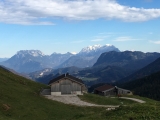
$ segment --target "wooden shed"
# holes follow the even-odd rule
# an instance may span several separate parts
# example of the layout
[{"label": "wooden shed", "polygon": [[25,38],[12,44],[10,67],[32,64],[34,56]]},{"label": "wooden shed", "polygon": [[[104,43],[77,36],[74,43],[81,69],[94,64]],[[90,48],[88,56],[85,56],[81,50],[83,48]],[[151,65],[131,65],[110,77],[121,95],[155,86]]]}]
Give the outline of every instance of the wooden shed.
[{"label": "wooden shed", "polygon": [[109,96],[120,95],[124,95],[131,94],[133,93],[129,90],[123,89],[116,86],[112,86],[112,85],[105,84],[105,85],[98,87],[94,89],[94,94],[97,94],[105,96]]},{"label": "wooden shed", "polygon": [[50,81],[49,84],[51,87],[51,95],[69,95],[67,94],[79,95],[84,94],[82,93],[86,91],[86,89],[85,85],[82,80],[68,74],[64,74]]}]

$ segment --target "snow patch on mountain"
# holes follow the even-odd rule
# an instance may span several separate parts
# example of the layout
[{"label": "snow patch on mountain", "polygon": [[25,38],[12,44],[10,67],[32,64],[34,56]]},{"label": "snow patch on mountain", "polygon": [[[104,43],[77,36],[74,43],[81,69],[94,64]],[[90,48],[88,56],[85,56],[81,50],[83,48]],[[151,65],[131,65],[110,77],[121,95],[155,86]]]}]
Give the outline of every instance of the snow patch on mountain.
[{"label": "snow patch on mountain", "polygon": [[80,54],[86,54],[94,52],[98,52],[103,51],[103,52],[114,51],[119,51],[118,48],[117,48],[114,46],[110,44],[103,45],[103,46],[99,44],[96,45],[90,46],[89,46],[82,49],[79,53]]},{"label": "snow patch on mountain", "polygon": [[97,50],[98,49],[102,46],[100,45],[92,45],[94,46],[89,46],[82,49],[79,53],[81,53],[86,52],[86,53]]},{"label": "snow patch on mountain", "polygon": [[16,55],[16,56],[21,57],[25,57],[26,55],[30,55],[34,57],[39,57],[46,56],[39,50],[20,50],[22,51],[18,51]]},{"label": "snow patch on mountain", "polygon": [[78,53],[74,52],[70,52],[71,54],[76,55]]}]

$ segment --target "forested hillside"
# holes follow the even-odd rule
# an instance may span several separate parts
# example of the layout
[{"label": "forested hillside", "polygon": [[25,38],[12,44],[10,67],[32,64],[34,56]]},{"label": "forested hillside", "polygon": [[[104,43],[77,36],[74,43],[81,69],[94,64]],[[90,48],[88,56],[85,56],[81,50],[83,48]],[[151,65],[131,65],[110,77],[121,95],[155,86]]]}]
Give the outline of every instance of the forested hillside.
[{"label": "forested hillside", "polygon": [[145,97],[152,98],[150,99],[160,100],[160,70],[159,72],[152,74],[148,76],[144,77],[140,79],[134,80],[130,82],[123,84],[122,87],[124,87],[124,88],[132,90],[134,94],[139,95]]},{"label": "forested hillside", "polygon": [[160,71],[160,58],[157,59],[153,62],[143,68],[128,76],[120,80],[120,83],[124,82],[128,82],[136,79],[142,78],[149,75],[153,73],[155,73],[159,71]]}]

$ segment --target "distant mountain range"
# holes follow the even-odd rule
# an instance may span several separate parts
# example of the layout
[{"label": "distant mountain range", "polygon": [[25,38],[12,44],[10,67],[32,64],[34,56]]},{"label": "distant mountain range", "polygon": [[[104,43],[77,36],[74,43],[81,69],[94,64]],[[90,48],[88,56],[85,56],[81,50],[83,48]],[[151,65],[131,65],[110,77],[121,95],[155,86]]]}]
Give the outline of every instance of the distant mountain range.
[{"label": "distant mountain range", "polygon": [[[112,52],[107,52],[102,54],[94,65],[94,66],[87,69],[84,69],[80,71],[79,72],[76,76],[81,77],[85,82],[88,86],[90,86],[94,84],[103,83],[115,83],[119,81],[119,83],[124,82],[126,77],[126,80],[128,80],[128,75],[129,77],[132,73],[133,74],[140,69],[141,69],[151,63],[155,60],[160,57],[160,53],[146,53],[140,52],[134,51],[136,52],[128,51],[120,52],[116,52],[110,51]],[[154,69],[153,71],[155,71]]]},{"label": "distant mountain range", "polygon": [[93,65],[101,54],[104,52],[115,51],[119,51],[118,48],[117,48],[112,45],[108,45],[108,44],[103,46],[99,45],[89,46],[85,48],[84,48],[77,54],[76,55],[68,52],[69,53],[64,54],[54,53],[50,55],[44,55],[41,51],[37,50],[22,50],[17,52],[17,54],[16,54],[9,59],[0,63],[0,64],[12,69],[13,69],[18,72],[23,73],[28,73],[40,70],[47,68],[54,68],[52,69],[59,68],[69,67],[73,66],[81,68],[89,67]]},{"label": "distant mountain range", "polygon": [[[57,69],[58,70],[52,70],[52,72],[48,73],[46,76],[48,79],[47,75],[52,74],[52,77],[54,77],[54,75],[58,73],[61,74],[68,72],[73,75],[82,79],[86,84],[86,85],[90,86],[94,84],[101,83],[114,83],[118,81],[121,82],[126,78],[140,69],[141,69],[149,64],[155,60],[160,57],[160,53],[146,53],[140,52],[134,51],[136,52],[128,51],[120,52],[116,52],[110,51],[112,52],[107,52],[102,54],[97,61],[93,67],[83,68],[84,69],[76,68],[76,69],[73,67]],[[39,77],[40,73],[41,75],[43,71],[39,71],[39,73],[32,79],[34,79],[39,82],[43,81],[44,84],[46,82],[44,82],[46,78],[43,76]],[[58,72],[53,72],[53,71],[57,71]],[[144,69],[148,70],[145,68],[144,68]],[[72,69],[72,72],[69,72],[71,71]],[[69,70],[67,69],[70,69],[70,71]]]},{"label": "distant mountain range", "polygon": [[54,53],[50,55],[44,55],[41,51],[37,50],[22,50],[20,51],[9,59],[0,63],[6,67],[14,70],[20,73],[27,73],[29,77],[35,80],[35,81],[47,84],[50,80],[57,76],[61,74],[67,73],[67,72],[76,77],[81,78],[85,82],[88,87],[94,84],[103,83],[117,83],[119,80],[119,83],[124,83],[128,81],[140,78],[151,74],[160,70],[160,53],[145,53],[138,51],[133,52],[129,51],[120,52],[119,49],[112,45],[107,45],[102,46],[100,45],[89,46],[83,49],[77,54],[68,53],[64,54]]},{"label": "distant mountain range", "polygon": [[0,58],[0,62],[2,62],[8,60],[10,58]]},{"label": "distant mountain range", "polygon": [[109,44],[107,44],[103,46],[99,45],[95,45],[86,47],[81,50],[78,54],[80,56],[95,56],[95,54],[98,55],[100,55],[105,52],[114,51],[120,52],[120,50],[114,46]]},{"label": "distant mountain range", "polygon": [[70,53],[63,54],[55,53],[54,53],[50,55],[44,55],[41,51],[37,50],[22,50],[18,52],[16,53],[18,54],[16,54],[6,61],[0,63],[0,64],[12,69],[13,69],[18,72],[23,73],[28,73],[33,72],[39,70],[41,70],[45,68],[52,68],[56,67],[62,63],[70,57],[74,55]]},{"label": "distant mountain range", "polygon": [[71,57],[59,66],[57,67],[62,68],[66,67],[75,66],[81,68],[92,67],[102,53],[107,52],[113,51],[120,52],[120,50],[114,46],[109,44],[107,44],[103,46],[99,45],[88,46],[88,47],[82,49],[79,53],[74,56]]},{"label": "distant mountain range", "polygon": [[133,52],[131,51],[117,52],[114,51],[110,52],[106,52],[102,54],[101,55],[98,59],[96,63],[93,65],[97,67],[100,66],[106,66],[110,65],[111,66],[115,66],[122,67],[122,68],[134,70],[134,71],[142,68],[149,64],[155,60],[160,57],[160,53],[145,53],[138,51]]}]

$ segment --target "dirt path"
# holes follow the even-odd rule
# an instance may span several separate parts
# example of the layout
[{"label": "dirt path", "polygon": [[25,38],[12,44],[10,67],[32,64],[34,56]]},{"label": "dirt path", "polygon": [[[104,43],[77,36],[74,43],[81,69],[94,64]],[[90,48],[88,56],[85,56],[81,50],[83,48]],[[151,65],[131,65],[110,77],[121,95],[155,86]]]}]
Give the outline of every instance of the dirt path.
[{"label": "dirt path", "polygon": [[145,103],[145,101],[139,99],[126,97],[121,97],[119,98],[126,99],[134,101],[141,103]]},{"label": "dirt path", "polygon": [[53,100],[67,104],[70,104],[80,106],[93,106],[100,107],[115,108],[120,106],[108,105],[99,105],[90,103],[83,101],[77,96],[73,96],[67,95],[69,96],[65,95],[67,96],[56,96],[46,95],[45,97],[49,99]]}]

